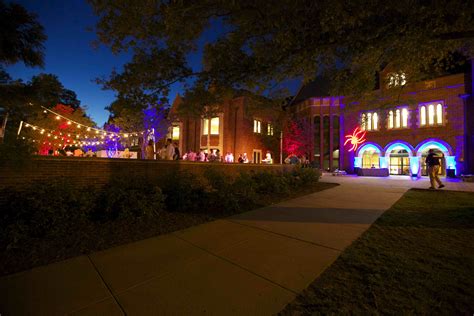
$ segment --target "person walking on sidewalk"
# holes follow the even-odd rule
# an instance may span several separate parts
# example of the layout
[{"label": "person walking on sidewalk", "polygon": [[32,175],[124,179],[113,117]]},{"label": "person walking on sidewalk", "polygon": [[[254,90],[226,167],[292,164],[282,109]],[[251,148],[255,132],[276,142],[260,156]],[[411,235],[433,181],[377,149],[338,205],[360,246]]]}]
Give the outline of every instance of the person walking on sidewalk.
[{"label": "person walking on sidewalk", "polygon": [[429,189],[435,189],[435,181],[438,185],[438,188],[443,188],[444,186],[438,176],[439,171],[440,167],[439,157],[436,156],[433,149],[429,149],[428,155],[426,158],[425,163],[426,163],[429,176],[431,185]]}]

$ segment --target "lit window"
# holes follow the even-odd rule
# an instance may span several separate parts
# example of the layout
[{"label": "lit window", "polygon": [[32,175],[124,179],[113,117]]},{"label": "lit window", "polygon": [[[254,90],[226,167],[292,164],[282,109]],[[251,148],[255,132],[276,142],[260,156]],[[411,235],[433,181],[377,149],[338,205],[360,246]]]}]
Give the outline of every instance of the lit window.
[{"label": "lit window", "polygon": [[219,135],[219,117],[215,117],[211,119],[210,126],[211,135]]},{"label": "lit window", "polygon": [[393,115],[393,111],[389,111],[388,122],[388,127],[389,129],[393,129],[394,125],[394,120],[393,122],[394,118]]},{"label": "lit window", "polygon": [[270,123],[268,123],[267,128],[267,135],[273,136],[273,125]]},{"label": "lit window", "polygon": [[421,106],[420,109],[420,125],[422,126],[426,125],[426,108],[425,106]]},{"label": "lit window", "polygon": [[400,128],[400,111],[398,108],[395,113],[396,113],[395,116],[395,124],[396,128]]},{"label": "lit window", "polygon": [[442,124],[443,120],[443,111],[442,106],[441,104],[437,104],[436,109],[436,119],[437,117],[436,122],[438,124]]},{"label": "lit window", "polygon": [[375,112],[369,112],[367,113],[362,113],[361,116],[361,129],[370,131],[374,130],[378,130],[378,114]]},{"label": "lit window", "polygon": [[435,117],[434,104],[433,106],[432,104],[428,106],[428,123],[429,125],[433,125],[434,123],[434,115]]},{"label": "lit window", "polygon": [[442,102],[437,104],[432,104],[420,106],[420,126],[433,125],[442,125],[443,123],[443,106]]},{"label": "lit window", "polygon": [[180,134],[180,130],[179,126],[173,126],[172,129],[172,139],[175,140],[179,140]]},{"label": "lit window", "polygon": [[261,133],[261,121],[257,120],[254,120],[254,127],[253,129],[254,133]]},{"label": "lit window", "polygon": [[403,108],[402,111],[402,127],[407,127],[408,125],[408,110],[405,108]]},{"label": "lit window", "polygon": [[388,75],[388,82],[387,86],[390,88],[390,87],[403,86],[406,84],[406,75],[404,72],[400,72],[398,73],[392,73]]},{"label": "lit window", "polygon": [[203,119],[203,126],[202,124],[203,128],[202,133],[204,135],[208,135],[209,131],[209,119]]}]

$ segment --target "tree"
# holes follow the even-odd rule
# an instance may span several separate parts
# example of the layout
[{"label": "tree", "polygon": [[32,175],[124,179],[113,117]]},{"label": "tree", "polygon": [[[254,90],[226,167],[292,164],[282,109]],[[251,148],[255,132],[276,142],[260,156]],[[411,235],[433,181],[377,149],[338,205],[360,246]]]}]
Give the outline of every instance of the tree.
[{"label": "tree", "polygon": [[62,104],[67,105],[74,109],[78,109],[80,106],[80,100],[78,100],[75,92],[65,88],[56,75],[52,74],[45,74],[43,73],[36,76],[33,76],[31,80],[28,84],[28,88],[30,91],[30,96],[33,102],[49,108],[56,106],[58,104]]},{"label": "tree", "polygon": [[[103,80],[105,86],[128,95],[138,94],[156,99],[167,96],[168,87],[173,83],[193,78],[196,85],[208,88],[214,85],[237,88],[246,88],[260,93],[286,79],[299,77],[308,82],[321,74],[332,80],[332,93],[336,95],[361,95],[374,89],[376,82],[375,75],[390,63],[392,68],[406,73],[408,83],[448,70],[474,55],[474,2],[465,0],[433,1],[402,0],[398,1],[377,0],[373,1],[315,0],[302,1],[286,0],[264,1],[225,1],[219,0],[177,1],[89,0],[99,18],[97,32],[100,41],[116,52],[132,50],[134,57],[121,72],[113,72],[109,78]],[[221,26],[214,39],[205,38],[203,69],[193,69],[186,57],[197,50],[204,30],[217,25]],[[451,58],[456,54],[464,58]]]},{"label": "tree", "polygon": [[287,120],[283,133],[283,152],[289,155],[293,155],[302,156],[306,154],[307,158],[311,151],[311,137],[310,132],[311,130],[304,121],[292,119],[293,120]]},{"label": "tree", "polygon": [[44,48],[43,43],[47,38],[44,32],[44,28],[37,20],[37,15],[28,12],[22,5],[14,3],[6,3],[2,0],[0,0],[0,64],[13,64],[18,62],[22,62],[27,66],[44,66]]}]

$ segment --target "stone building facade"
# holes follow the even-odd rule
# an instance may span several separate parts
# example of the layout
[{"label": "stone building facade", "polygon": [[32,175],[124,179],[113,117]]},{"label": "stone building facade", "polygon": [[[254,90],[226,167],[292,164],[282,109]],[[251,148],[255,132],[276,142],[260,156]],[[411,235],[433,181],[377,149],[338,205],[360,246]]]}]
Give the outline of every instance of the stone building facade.
[{"label": "stone building facade", "polygon": [[[378,90],[373,92],[380,100],[380,104],[369,106],[363,102],[358,102],[347,97],[337,97],[325,95],[318,86],[313,83],[302,88],[289,106],[290,111],[294,112],[298,118],[307,121],[312,131],[312,152],[310,156],[314,164],[326,170],[343,169],[350,173],[358,172],[362,169],[387,169],[389,175],[425,176],[426,170],[424,159],[429,149],[434,149],[442,163],[441,174],[449,176],[474,173],[474,130],[473,71],[405,85],[405,74],[386,71],[380,74],[380,82],[388,82],[388,86],[383,84]],[[404,85],[400,100],[411,100],[390,105],[382,105],[387,89],[391,89],[390,85]],[[354,132],[363,137],[355,150],[349,138]]]}]

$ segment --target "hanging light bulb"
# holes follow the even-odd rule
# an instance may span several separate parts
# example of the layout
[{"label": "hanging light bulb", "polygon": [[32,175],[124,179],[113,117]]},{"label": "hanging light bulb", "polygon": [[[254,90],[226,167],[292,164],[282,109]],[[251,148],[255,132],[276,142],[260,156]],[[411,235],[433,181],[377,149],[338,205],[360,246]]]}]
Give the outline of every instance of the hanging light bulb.
[{"label": "hanging light bulb", "polygon": [[48,137],[50,137],[52,135],[48,133],[47,136]]},{"label": "hanging light bulb", "polygon": [[71,125],[72,123],[73,122],[69,121],[68,120],[67,125]]},{"label": "hanging light bulb", "polygon": [[77,124],[77,128],[79,128],[80,130],[81,126],[80,124],[79,124]]},{"label": "hanging light bulb", "polygon": [[60,118],[59,114],[58,116],[57,114],[56,119],[59,120]]},{"label": "hanging light bulb", "polygon": [[25,127],[28,127],[31,126],[27,123],[25,123]]},{"label": "hanging light bulb", "polygon": [[89,126],[87,129],[87,131],[90,131],[91,130]]},{"label": "hanging light bulb", "polygon": [[33,130],[36,130],[37,129],[36,126],[33,126]]}]

